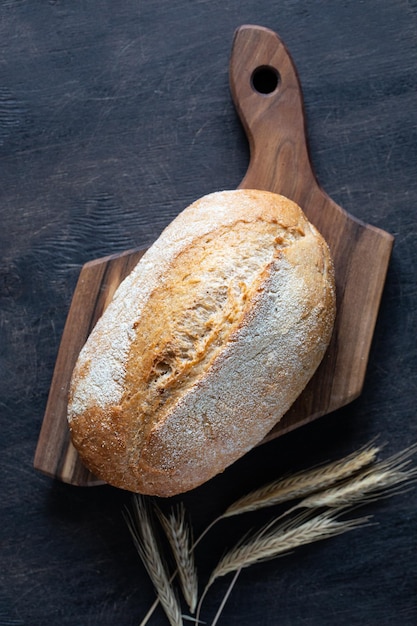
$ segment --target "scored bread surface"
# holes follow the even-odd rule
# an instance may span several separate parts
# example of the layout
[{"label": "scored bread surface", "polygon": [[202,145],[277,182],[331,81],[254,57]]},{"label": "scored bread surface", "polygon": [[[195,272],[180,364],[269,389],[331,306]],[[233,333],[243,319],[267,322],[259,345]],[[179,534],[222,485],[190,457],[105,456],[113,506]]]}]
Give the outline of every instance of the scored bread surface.
[{"label": "scored bread surface", "polygon": [[280,195],[254,190],[216,192],[194,202],[170,224],[121,285],[81,351],[72,378],[68,414],[72,440],[86,466],[106,482],[135,492],[168,496],[194,488],[219,473],[263,439],[300,394],[319,364],[329,343],[335,315],[335,298],[333,268],[327,245],[296,204]]}]

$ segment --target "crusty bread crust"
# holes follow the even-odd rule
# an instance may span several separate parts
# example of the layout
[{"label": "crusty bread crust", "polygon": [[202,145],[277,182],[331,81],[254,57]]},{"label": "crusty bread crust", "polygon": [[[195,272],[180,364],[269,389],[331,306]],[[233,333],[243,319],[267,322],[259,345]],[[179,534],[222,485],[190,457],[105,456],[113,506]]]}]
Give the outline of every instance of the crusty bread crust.
[{"label": "crusty bread crust", "polygon": [[80,354],[72,378],[68,414],[72,440],[86,466],[105,482],[131,491],[167,497],[189,490],[218,474],[262,440],[300,394],[318,366],[330,341],[335,315],[334,273],[328,246],[297,205],[283,196],[256,190],[215,192],[196,201],[172,222],[120,286]]}]

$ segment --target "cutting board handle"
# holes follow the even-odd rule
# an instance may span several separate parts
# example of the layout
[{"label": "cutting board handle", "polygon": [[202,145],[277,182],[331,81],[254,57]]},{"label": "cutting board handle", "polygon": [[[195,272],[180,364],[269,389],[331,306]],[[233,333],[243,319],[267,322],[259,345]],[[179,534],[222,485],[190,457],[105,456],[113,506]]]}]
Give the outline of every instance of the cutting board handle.
[{"label": "cutting board handle", "polygon": [[230,87],[235,106],[248,138],[250,150],[250,163],[246,174],[240,185],[241,188],[259,188],[283,194],[303,206],[311,200],[311,193],[317,193],[318,186],[309,157],[302,91],[295,66],[285,45],[276,33],[264,27],[248,25],[243,25],[236,30],[233,43],[230,64]]},{"label": "cutting board handle", "polygon": [[280,432],[286,431],[286,425],[296,422],[300,425],[318,416],[335,410],[357,397],[362,390],[372,337],[393,242],[391,235],[362,221],[348,213],[328,196],[318,183],[310,159],[302,91],[296,68],[285,45],[275,32],[261,26],[243,25],[235,33],[229,66],[230,86],[235,106],[249,141],[250,161],[240,187],[262,189],[282,194],[296,202],[328,242],[333,257],[336,281],[337,315],[332,340],[326,355],[312,380],[287,414],[278,425]]}]

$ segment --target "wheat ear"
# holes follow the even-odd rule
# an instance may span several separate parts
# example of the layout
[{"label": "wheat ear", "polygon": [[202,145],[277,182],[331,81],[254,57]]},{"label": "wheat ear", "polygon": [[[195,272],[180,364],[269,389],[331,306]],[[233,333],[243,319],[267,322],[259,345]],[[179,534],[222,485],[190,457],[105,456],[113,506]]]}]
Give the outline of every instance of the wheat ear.
[{"label": "wheat ear", "polygon": [[249,493],[230,505],[220,518],[232,516],[293,500],[323,489],[347,478],[374,462],[379,451],[376,446],[369,446],[340,460],[321,466],[297,473],[286,478],[280,479]]},{"label": "wheat ear", "polygon": [[195,567],[192,535],[189,524],[187,523],[184,505],[180,504],[177,508],[171,511],[169,517],[165,516],[158,508],[158,516],[170,544],[175,560],[183,594],[191,613],[195,613],[198,595],[198,584],[196,568]]},{"label": "wheat ear", "polygon": [[[368,522],[369,516],[345,521],[338,521],[339,511],[328,511],[312,517],[302,513],[289,522],[278,524],[278,517],[246,541],[241,542],[223,556],[213,571],[200,599],[196,615],[198,620],[200,614],[203,601],[209,589],[217,579],[230,573],[236,572],[234,582],[242,569],[263,561],[269,560],[288,553],[295,548],[303,545],[335,536],[363,525]],[[219,610],[216,619],[220,612]]]},{"label": "wheat ear", "polygon": [[171,626],[182,626],[183,624],[180,607],[169,580],[168,575],[160,554],[156,538],[153,531],[153,526],[149,509],[145,500],[142,496],[135,495],[133,499],[133,515],[128,511],[125,516],[126,521],[134,542],[136,548],[147,571],[154,585],[157,595]]},{"label": "wheat ear", "polygon": [[332,508],[339,508],[353,505],[357,503],[361,504],[394,492],[396,487],[411,481],[417,477],[417,468],[408,469],[410,458],[417,448],[413,446],[405,451],[395,455],[363,471],[353,479],[331,488],[312,495],[304,499],[293,508],[319,508],[323,507]]},{"label": "wheat ear", "polygon": [[306,544],[334,536],[364,525],[370,518],[366,517],[350,520],[338,521],[338,512],[328,511],[311,517],[302,514],[289,522],[277,525],[272,522],[245,542],[237,544],[234,548],[224,555],[212,573],[207,586],[211,586],[215,580],[227,574],[263,561],[268,560],[289,552],[295,548]]}]

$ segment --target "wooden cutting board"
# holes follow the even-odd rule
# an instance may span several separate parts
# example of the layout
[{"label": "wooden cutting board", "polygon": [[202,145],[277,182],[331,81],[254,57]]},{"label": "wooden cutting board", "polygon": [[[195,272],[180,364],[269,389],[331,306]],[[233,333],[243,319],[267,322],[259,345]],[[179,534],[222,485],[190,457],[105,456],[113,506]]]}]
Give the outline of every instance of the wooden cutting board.
[{"label": "wooden cutting board", "polygon": [[[296,70],[287,50],[277,34],[265,28],[245,25],[239,28],[235,34],[230,63],[230,81],[233,100],[247,135],[250,147],[250,163],[240,188],[258,188],[282,194],[297,202],[329,243],[335,264],[337,295],[337,316],[332,340],[323,362],[305,390],[290,410],[268,436],[269,440],[339,408],[356,398],[362,390],[370,348],[393,242],[392,236],[351,216],[326,195],[315,178],[308,152],[302,94]],[[117,287],[142,256],[145,250],[132,250],[90,262],[82,267],[60,344],[45,414],[34,459],[34,468],[65,482],[78,485],[101,484],[81,463],[70,441],[66,417],[68,389],[73,368],[79,352],[96,322],[110,301]]]}]

